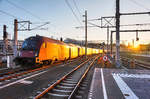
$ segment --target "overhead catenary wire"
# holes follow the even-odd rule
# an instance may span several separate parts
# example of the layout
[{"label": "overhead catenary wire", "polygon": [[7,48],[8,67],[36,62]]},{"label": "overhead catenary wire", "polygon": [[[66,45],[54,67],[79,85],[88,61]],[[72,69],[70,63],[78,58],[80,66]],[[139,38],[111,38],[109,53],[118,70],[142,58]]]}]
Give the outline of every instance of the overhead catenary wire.
[{"label": "overhead catenary wire", "polygon": [[73,2],[77,11],[80,16],[82,16],[81,12],[80,11],[78,6],[77,5],[76,1],[74,0],[73,1]]},{"label": "overhead catenary wire", "polygon": [[21,19],[22,21],[22,18],[19,18],[15,16],[14,15],[4,11],[0,10],[0,12],[6,15],[16,19]]},{"label": "overhead catenary wire", "polygon": [[67,5],[70,9],[72,13],[76,19],[79,23],[81,25],[82,24],[78,17],[69,3],[68,0],[65,0],[65,1]]},{"label": "overhead catenary wire", "polygon": [[38,16],[29,11],[22,7],[17,5],[17,4],[14,3],[8,0],[5,0],[6,2],[12,5],[17,8],[22,10],[27,13],[41,21],[43,20]]},{"label": "overhead catenary wire", "polygon": [[31,29],[29,30],[34,30],[46,25],[50,23],[48,22],[47,22],[43,24],[38,26]]},{"label": "overhead catenary wire", "polygon": [[[44,20],[42,19],[38,16],[29,11],[22,7],[17,5],[17,4],[14,3],[9,0],[6,0],[7,2],[17,8],[22,10],[27,13],[39,20],[42,21]],[[31,24],[38,24],[45,23],[43,25],[37,26],[30,30],[33,30],[37,29],[41,26],[45,25],[46,24],[50,22],[35,22]],[[53,23],[49,24],[52,25],[52,24]],[[40,28],[40,30],[41,30],[41,29]],[[44,29],[43,28],[43,30],[44,30]]]},{"label": "overhead catenary wire", "polygon": [[146,26],[150,25],[150,23],[143,23],[141,24],[132,24],[120,25],[121,26]]},{"label": "overhead catenary wire", "polygon": [[150,11],[150,9],[146,7],[142,4],[141,4],[134,0],[128,0],[130,1],[142,8],[146,9],[144,10]]},{"label": "overhead catenary wire", "polygon": [[[122,24],[119,26],[123,27],[136,26],[149,26],[150,24],[150,23],[144,23],[140,24]],[[88,25],[89,24],[93,26],[87,26],[90,27],[94,27],[105,28],[101,26],[94,23],[92,23],[88,21]],[[78,27],[74,27],[78,29],[79,28],[84,28],[84,26],[80,26]],[[114,26],[109,26],[112,27],[116,27]]]}]

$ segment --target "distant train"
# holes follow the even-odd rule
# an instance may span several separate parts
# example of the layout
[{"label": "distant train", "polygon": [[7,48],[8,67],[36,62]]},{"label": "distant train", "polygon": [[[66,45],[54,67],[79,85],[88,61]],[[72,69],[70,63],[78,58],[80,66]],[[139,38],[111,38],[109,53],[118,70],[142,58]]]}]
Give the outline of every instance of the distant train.
[{"label": "distant train", "polygon": [[[22,45],[22,47],[18,57],[16,57],[14,61],[15,61],[16,64],[24,65],[27,64],[50,64],[55,61],[63,61],[74,58],[85,55],[85,47],[78,46],[71,44],[67,44],[61,41],[41,36],[36,35],[38,36],[33,36],[26,39],[25,40]],[[87,55],[102,53],[103,51],[101,49],[87,48]]]}]

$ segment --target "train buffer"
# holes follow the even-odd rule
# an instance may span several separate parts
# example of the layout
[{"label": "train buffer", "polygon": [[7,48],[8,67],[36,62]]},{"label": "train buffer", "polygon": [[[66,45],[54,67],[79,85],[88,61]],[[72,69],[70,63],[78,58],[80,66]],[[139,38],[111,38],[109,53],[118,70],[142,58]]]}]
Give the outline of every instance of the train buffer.
[{"label": "train buffer", "polygon": [[99,68],[95,68],[90,89],[88,96],[88,99],[149,99],[150,97],[150,77],[150,71],[148,70],[135,70],[137,69],[127,70],[129,71],[122,69],[113,69]]}]

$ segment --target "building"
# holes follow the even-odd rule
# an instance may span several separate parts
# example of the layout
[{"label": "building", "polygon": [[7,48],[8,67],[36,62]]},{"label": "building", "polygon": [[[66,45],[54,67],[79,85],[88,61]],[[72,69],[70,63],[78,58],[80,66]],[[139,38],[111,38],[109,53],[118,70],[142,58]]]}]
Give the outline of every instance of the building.
[{"label": "building", "polygon": [[[11,53],[13,53],[13,40],[8,40],[8,47],[6,52]],[[4,40],[0,40],[0,54],[4,54],[4,50],[5,52],[4,47]],[[18,43],[18,47],[17,45],[18,51],[21,47],[23,42],[23,40],[19,40]]]}]

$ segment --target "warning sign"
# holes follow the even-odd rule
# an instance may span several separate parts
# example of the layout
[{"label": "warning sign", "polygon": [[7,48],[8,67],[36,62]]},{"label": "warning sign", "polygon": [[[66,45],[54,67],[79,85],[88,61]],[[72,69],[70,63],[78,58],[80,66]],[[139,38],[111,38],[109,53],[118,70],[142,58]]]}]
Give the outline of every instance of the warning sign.
[{"label": "warning sign", "polygon": [[108,61],[108,57],[107,56],[103,56],[103,61]]}]

